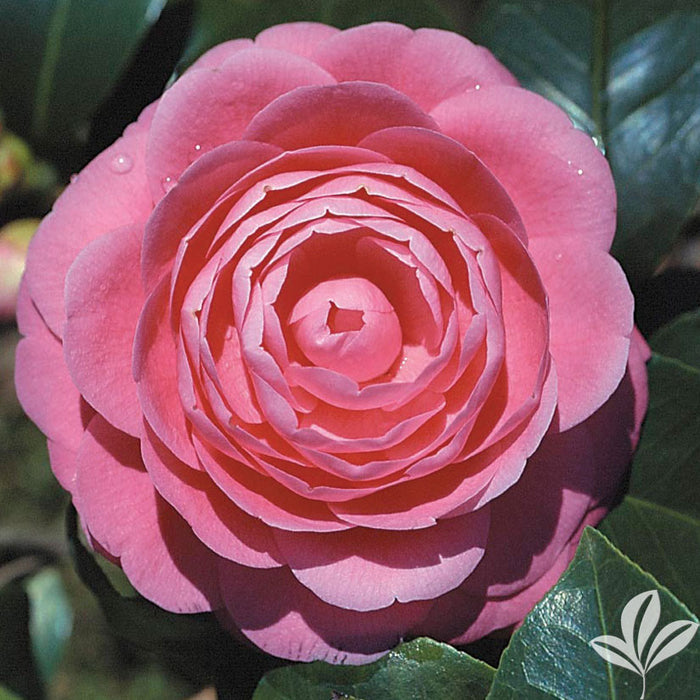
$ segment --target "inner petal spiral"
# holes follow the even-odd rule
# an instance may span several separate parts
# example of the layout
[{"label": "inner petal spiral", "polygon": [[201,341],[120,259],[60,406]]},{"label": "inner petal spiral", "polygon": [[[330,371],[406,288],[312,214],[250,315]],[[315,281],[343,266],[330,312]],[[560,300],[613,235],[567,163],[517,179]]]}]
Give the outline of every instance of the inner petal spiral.
[{"label": "inner petal spiral", "polygon": [[321,282],[303,295],[295,305],[289,317],[289,323],[298,347],[307,359],[316,365],[342,373],[358,382],[365,382],[384,374],[394,363],[402,348],[402,333],[398,318],[392,306],[380,289],[366,279],[358,277],[344,277]]}]

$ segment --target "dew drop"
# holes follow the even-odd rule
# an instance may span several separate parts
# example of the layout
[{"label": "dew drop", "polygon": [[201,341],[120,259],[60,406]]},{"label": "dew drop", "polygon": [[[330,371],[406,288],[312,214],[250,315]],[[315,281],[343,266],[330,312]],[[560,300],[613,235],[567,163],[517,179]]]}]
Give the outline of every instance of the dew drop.
[{"label": "dew drop", "polygon": [[481,87],[480,84],[476,84],[474,88],[476,90],[480,90]]},{"label": "dew drop", "polygon": [[556,261],[561,261],[563,256],[562,257],[562,253],[556,253],[555,256],[554,255]]},{"label": "dew drop", "polygon": [[201,151],[202,146],[200,144],[196,144],[194,147],[195,150],[197,151]]},{"label": "dew drop", "polygon": [[170,176],[168,176],[161,181],[162,186],[165,192],[168,193],[175,185],[176,184]]},{"label": "dew drop", "polygon": [[267,184],[265,185],[263,185],[263,192],[266,193],[270,192],[272,190],[272,186],[271,186]]},{"label": "dew drop", "polygon": [[113,159],[111,163],[111,168],[115,173],[122,174],[128,173],[133,167],[133,161],[131,157],[124,154],[120,154]]},{"label": "dew drop", "polygon": [[74,173],[70,175],[70,183],[74,183],[76,182],[78,178],[78,174]]},{"label": "dew drop", "polygon": [[581,174],[582,176],[584,171],[583,170],[579,168],[577,171],[577,175],[581,176]]}]

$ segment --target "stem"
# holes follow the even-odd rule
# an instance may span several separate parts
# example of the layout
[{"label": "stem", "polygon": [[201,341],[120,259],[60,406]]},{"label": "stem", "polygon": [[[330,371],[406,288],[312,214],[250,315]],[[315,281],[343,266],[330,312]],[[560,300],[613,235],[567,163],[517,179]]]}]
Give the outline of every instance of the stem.
[{"label": "stem", "polygon": [[642,693],[640,697],[640,700],[644,700],[645,696],[646,688],[646,676],[644,672],[642,675],[643,686],[642,684]]}]

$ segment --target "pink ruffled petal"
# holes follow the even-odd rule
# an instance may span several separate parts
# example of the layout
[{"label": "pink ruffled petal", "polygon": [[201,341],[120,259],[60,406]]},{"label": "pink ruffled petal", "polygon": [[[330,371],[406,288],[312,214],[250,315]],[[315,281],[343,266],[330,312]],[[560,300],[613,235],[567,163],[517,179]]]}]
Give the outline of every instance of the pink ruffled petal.
[{"label": "pink ruffled petal", "polygon": [[626,368],[633,322],[633,309],[634,301],[624,274],[618,263],[609,255],[574,237],[562,237],[531,240],[530,252],[541,275],[549,298],[551,331],[550,350],[557,366],[559,391],[558,408],[560,430],[564,430],[583,421],[601,406],[611,395],[621,380]]},{"label": "pink ruffled petal", "polygon": [[280,149],[270,145],[244,141],[237,141],[216,148],[200,157],[186,170],[178,181],[156,207],[148,221],[144,235],[142,259],[142,276],[146,292],[150,293],[163,276],[171,270],[178,248],[197,221],[211,210],[216,201],[234,182],[270,159],[280,154]]},{"label": "pink ruffled petal", "polygon": [[[85,405],[70,376],[64,360],[61,342],[42,324],[37,326],[33,334],[20,340],[16,351],[15,366],[15,382],[18,398],[24,410],[40,429],[56,446],[55,451],[64,454],[78,450],[87,422],[93,411]],[[51,464],[62,487],[69,491],[73,490],[74,465],[72,460],[60,458]]]},{"label": "pink ruffled petal", "polygon": [[420,29],[415,32],[403,26],[384,22],[379,22],[347,30],[319,45],[312,57],[339,81],[363,80],[386,84],[406,94],[424,109],[429,110],[440,101],[452,95],[480,86],[498,84],[517,85],[515,79],[487,50],[454,33],[433,29]]},{"label": "pink ruffled petal", "polygon": [[255,40],[255,44],[262,48],[274,49],[291,53],[307,58],[312,58],[319,44],[339,33],[339,29],[324,24],[309,22],[293,22],[270,27],[258,34]]},{"label": "pink ruffled petal", "polygon": [[614,185],[608,163],[585,133],[574,128],[568,117],[561,109],[534,93],[517,88],[504,86],[487,88],[448,99],[435,107],[431,112],[443,132],[462,143],[478,157],[503,185],[515,204],[530,238],[568,236],[585,240],[605,251],[609,249],[616,226],[616,201]]},{"label": "pink ruffled petal", "polygon": [[213,47],[207,51],[194,62],[187,70],[210,69],[217,69],[231,56],[236,53],[245,49],[251,49],[254,45],[253,40],[248,38],[243,38],[226,41]]},{"label": "pink ruffled petal", "polygon": [[141,442],[141,453],[146,468],[158,492],[191,526],[195,535],[216,554],[246,566],[257,568],[272,568],[285,563],[279,553],[270,529],[259,520],[248,515],[236,507],[213,483],[203,472],[190,469],[169,452],[148,427]]},{"label": "pink ruffled petal", "polygon": [[435,121],[406,97],[388,86],[365,82],[350,82],[337,85],[299,88],[279,97],[255,116],[243,134],[243,138],[274,144],[288,150],[298,149],[326,144],[355,146],[370,133],[392,126],[416,126],[432,129],[436,128]]},{"label": "pink ruffled petal", "polygon": [[486,213],[497,217],[513,230],[526,243],[527,237],[521,219],[507,192],[500,183],[478,158],[460,143],[440,133],[415,127],[393,127],[373,133],[361,141],[358,146],[377,151],[389,157],[397,163],[413,168],[445,189],[456,201],[466,214]]},{"label": "pink ruffled petal", "polygon": [[[146,138],[155,106],[151,105],[144,110],[136,123],[129,125],[121,138],[95,158],[75,179],[56,202],[52,211],[43,221],[30,244],[25,275],[31,296],[44,319],[54,333],[61,338],[65,319],[64,302],[64,285],[66,273],[77,255],[88,243],[109,231],[126,225],[141,224],[146,221],[153,207],[145,175],[144,155]],[[85,202],[90,202],[90,213],[86,217]]]},{"label": "pink ruffled petal", "polygon": [[327,72],[308,60],[284,52],[257,48],[251,48],[235,52],[215,70],[204,69],[187,71],[160,99],[149,135],[146,158],[149,185],[155,201],[160,198],[190,164],[203,154],[222,144],[238,139],[256,114],[276,98],[300,86],[329,84],[336,82]]},{"label": "pink ruffled petal", "polygon": [[216,577],[212,575],[219,558],[199,541],[185,522],[155,491],[141,460],[138,441],[120,432],[96,415],[89,425],[77,457],[76,498],[80,514],[91,535],[112,555],[120,558],[120,564],[132,584],[142,595],[166,610],[184,613],[208,611],[221,607]]},{"label": "pink ruffled petal", "polygon": [[489,525],[489,511],[487,507],[469,515],[438,522],[432,527],[404,532],[381,531],[357,528],[338,533],[313,534],[275,531],[275,538],[295,577],[326,603],[350,610],[367,611],[385,608],[396,602],[404,603],[419,600],[431,600],[458,586],[469,576],[483,556]]},{"label": "pink ruffled petal", "polygon": [[177,352],[169,321],[168,308],[169,280],[165,277],[147,300],[142,310],[135,337],[133,355],[133,374],[143,415],[155,433],[176,456],[187,464],[197,464],[198,459],[190,438],[189,425],[183,409],[178,388]]},{"label": "pink ruffled petal", "polygon": [[232,621],[253,643],[268,653],[286,659],[302,661],[322,660],[332,663],[365,664],[381,656],[401,641],[408,630],[418,624],[427,614],[431,606],[431,601],[421,601],[405,604],[396,603],[385,609],[369,612],[358,612],[327,605],[296,581],[287,568],[268,570],[250,570],[221,559],[219,566],[220,585],[227,611],[228,625]]},{"label": "pink ruffled petal", "polygon": [[131,355],[135,332],[144,297],[139,278],[133,274],[139,263],[142,231],[139,226],[129,226],[108,233],[88,245],[78,256],[69,271],[66,282],[66,306],[67,322],[64,329],[64,357],[74,382],[83,396],[98,413],[115,427],[133,436],[141,434],[142,415],[131,368]]}]

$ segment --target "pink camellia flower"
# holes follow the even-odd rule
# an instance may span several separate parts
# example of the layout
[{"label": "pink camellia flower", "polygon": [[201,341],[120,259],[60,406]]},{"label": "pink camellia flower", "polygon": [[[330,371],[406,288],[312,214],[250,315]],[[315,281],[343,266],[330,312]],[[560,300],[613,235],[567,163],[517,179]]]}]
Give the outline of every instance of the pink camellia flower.
[{"label": "pink camellia flower", "polygon": [[645,344],[633,327],[633,299],[621,268],[608,253],[615,227],[615,190],[606,159],[558,107],[522,88],[488,51],[448,32],[380,23],[342,31],[316,23],[273,26],[253,40],[234,40],[210,50],[69,186],[33,239],[20,299],[17,386],[23,406],[47,435],[53,471],[72,497],[93,546],[119,563],[137,590],[160,607],[181,613],[215,610],[223,624],[272,654],[292,659],[358,663],[377,657],[405,637],[423,634],[460,644],[518,623],[565,569],[584,525],[596,523],[615,500],[646,408]]}]

